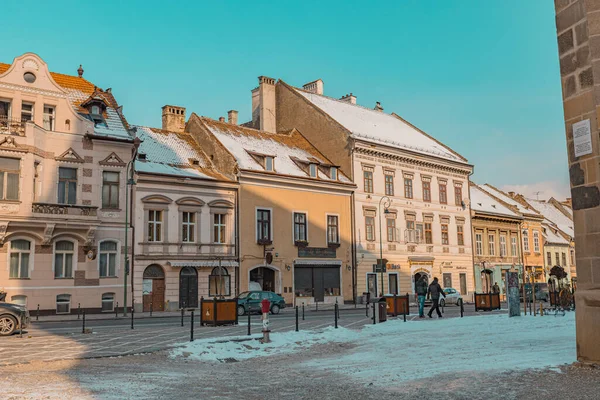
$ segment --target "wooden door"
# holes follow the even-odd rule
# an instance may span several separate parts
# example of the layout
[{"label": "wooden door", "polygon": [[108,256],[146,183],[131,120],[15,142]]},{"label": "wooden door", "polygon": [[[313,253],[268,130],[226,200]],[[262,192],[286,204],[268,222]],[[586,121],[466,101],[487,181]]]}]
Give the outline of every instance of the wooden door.
[{"label": "wooden door", "polygon": [[187,267],[180,272],[179,292],[179,308],[198,308],[198,280],[196,271],[193,269]]},{"label": "wooden door", "polygon": [[153,283],[152,287],[153,287],[152,295],[153,311],[164,311],[165,284],[164,278],[162,279],[153,279]]}]

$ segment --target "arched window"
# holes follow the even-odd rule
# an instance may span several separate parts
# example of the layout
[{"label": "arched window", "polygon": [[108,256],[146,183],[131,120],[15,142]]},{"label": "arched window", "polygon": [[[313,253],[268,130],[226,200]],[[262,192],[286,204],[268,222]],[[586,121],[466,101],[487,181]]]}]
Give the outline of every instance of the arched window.
[{"label": "arched window", "polygon": [[100,243],[99,254],[99,277],[116,277],[117,254],[117,250],[118,246],[116,241],[107,240]]},{"label": "arched window", "polygon": [[73,278],[74,252],[74,243],[70,241],[63,240],[55,243],[54,266],[54,274],[55,278]]},{"label": "arched window", "polygon": [[25,306],[27,305],[27,296],[23,295],[13,295],[15,296],[11,296],[11,303],[20,305]]},{"label": "arched window", "polygon": [[114,311],[114,304],[115,294],[113,293],[106,293],[102,294],[102,312],[110,312]]},{"label": "arched window", "polygon": [[56,313],[59,314],[66,314],[70,313],[71,298],[71,294],[59,294],[56,298]]},{"label": "arched window", "polygon": [[215,267],[212,271],[209,277],[209,296],[213,297],[222,296],[230,296],[231,287],[230,282],[231,284],[230,276],[226,268],[222,267]]},{"label": "arched window", "polygon": [[31,250],[31,241],[21,239],[19,240],[14,240],[10,242],[10,278],[29,278],[30,274],[30,267],[29,269]]}]

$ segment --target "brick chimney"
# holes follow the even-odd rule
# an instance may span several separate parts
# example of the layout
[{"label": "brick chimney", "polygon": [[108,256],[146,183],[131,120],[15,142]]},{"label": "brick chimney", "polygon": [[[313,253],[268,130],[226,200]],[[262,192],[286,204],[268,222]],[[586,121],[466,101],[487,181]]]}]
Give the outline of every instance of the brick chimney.
[{"label": "brick chimney", "polygon": [[509,191],[508,194],[511,198],[514,198],[515,196],[515,192],[513,191]]},{"label": "brick chimney", "polygon": [[230,110],[229,112],[228,110],[228,121],[230,124],[237,125],[238,123],[238,111],[234,110]]},{"label": "brick chimney", "polygon": [[324,91],[324,83],[321,79],[317,79],[317,80],[307,83],[303,85],[303,89],[308,92],[314,93],[319,95],[323,95]]},{"label": "brick chimney", "polygon": [[356,96],[354,96],[351,92],[350,94],[346,94],[346,95],[341,97],[340,100],[341,101],[346,102],[352,104],[356,104]]},{"label": "brick chimney", "polygon": [[258,76],[259,86],[252,91],[252,125],[254,128],[269,132],[276,133],[276,94],[275,79],[264,76]]},{"label": "brick chimney", "polygon": [[162,107],[162,129],[173,132],[184,132],[185,128],[185,114],[186,110],[185,107],[182,107],[170,105],[166,105]]}]

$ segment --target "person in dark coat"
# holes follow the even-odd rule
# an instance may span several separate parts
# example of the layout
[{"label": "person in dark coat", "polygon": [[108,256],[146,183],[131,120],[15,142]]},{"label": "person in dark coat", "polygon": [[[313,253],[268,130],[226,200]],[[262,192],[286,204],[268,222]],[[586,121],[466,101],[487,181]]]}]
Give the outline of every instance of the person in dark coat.
[{"label": "person in dark coat", "polygon": [[430,310],[428,314],[429,318],[432,318],[432,314],[434,310],[436,310],[438,317],[442,319],[442,315],[439,309],[439,299],[441,294],[444,298],[446,295],[438,282],[438,277],[434,277],[433,282],[429,285],[428,292],[428,296],[430,296],[432,300],[432,305]]},{"label": "person in dark coat", "polygon": [[428,291],[427,277],[424,275],[422,275],[415,285],[415,289],[417,297],[419,309],[419,317],[424,319],[424,305],[425,301]]},{"label": "person in dark coat", "polygon": [[500,288],[497,282],[496,281],[492,288],[492,292],[495,293],[493,294],[500,293]]}]

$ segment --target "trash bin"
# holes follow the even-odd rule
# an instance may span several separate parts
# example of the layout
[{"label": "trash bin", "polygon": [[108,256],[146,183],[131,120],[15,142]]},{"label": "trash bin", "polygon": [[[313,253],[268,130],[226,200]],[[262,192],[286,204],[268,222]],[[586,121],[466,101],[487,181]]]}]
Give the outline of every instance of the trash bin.
[{"label": "trash bin", "polygon": [[379,320],[378,322],[386,322],[387,320],[387,303],[386,298],[382,297],[378,299]]}]

